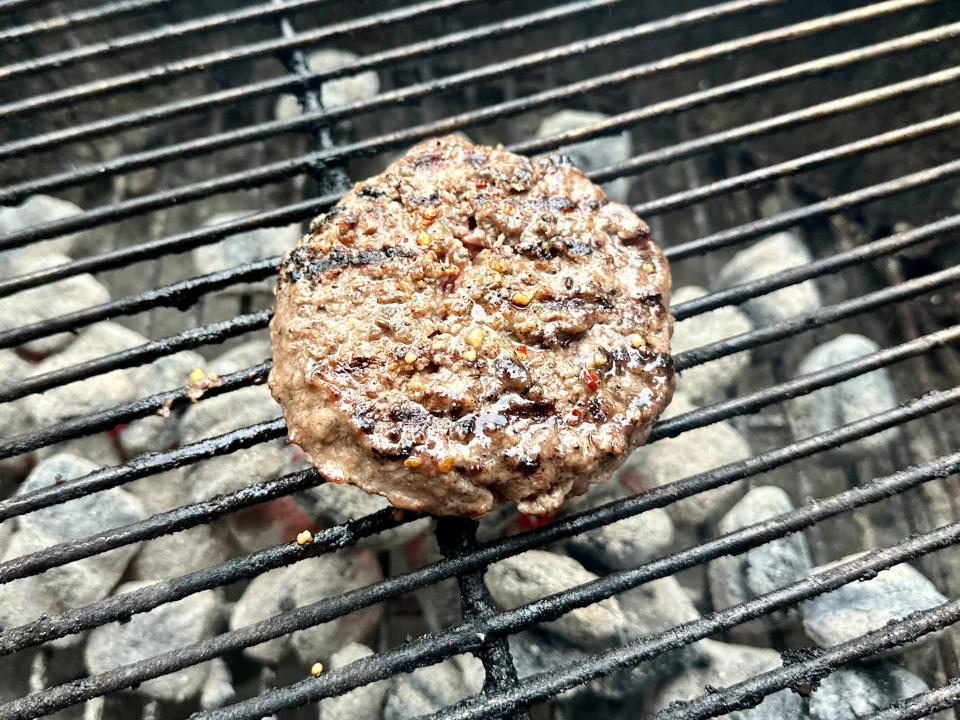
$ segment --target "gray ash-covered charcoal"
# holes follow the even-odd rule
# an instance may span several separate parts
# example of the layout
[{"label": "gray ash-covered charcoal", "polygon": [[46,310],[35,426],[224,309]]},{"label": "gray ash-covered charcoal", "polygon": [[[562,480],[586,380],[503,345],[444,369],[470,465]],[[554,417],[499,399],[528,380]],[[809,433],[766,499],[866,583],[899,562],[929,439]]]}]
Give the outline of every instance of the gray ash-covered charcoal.
[{"label": "gray ash-covered charcoal", "polygon": [[[675,438],[664,439],[636,450],[619,473],[624,482],[637,489],[657,487],[753,455],[748,442],[729,421],[722,421],[687,431]],[[718,517],[731,506],[744,491],[742,483],[735,482],[668,505],[666,509],[676,523],[691,526],[700,525]],[[669,418],[697,409],[678,391],[663,418]]]},{"label": "gray ash-covered charcoal", "polygon": [[[383,703],[390,684],[388,681],[378,681],[358,688],[341,696],[325,699],[319,703],[319,720],[380,720]],[[363,644],[351,642],[330,656],[329,662],[324,665],[331,670],[335,670],[362,658],[374,654],[373,650]]]},{"label": "gray ash-covered charcoal", "polygon": [[[126,456],[133,457],[145,452],[163,450],[177,444],[179,433],[179,422],[183,411],[179,409],[163,414],[158,414],[133,421],[121,430],[118,436],[119,443]],[[191,385],[190,373],[197,368],[204,367],[204,360],[198,353],[191,351],[183,351],[176,354],[162,357],[139,369],[137,374],[138,396],[142,397]]]},{"label": "gray ash-covered charcoal", "polygon": [[461,655],[434,665],[418,669],[411,673],[398,675],[391,682],[382,716],[383,720],[403,720],[434,712],[463,698],[480,692],[483,684],[484,672],[479,660],[471,655]]},{"label": "gray ash-covered charcoal", "polygon": [[[809,548],[803,532],[796,532],[784,538],[770,542],[735,556],[726,555],[709,562],[708,575],[712,600],[718,610],[747,601],[795,582],[808,575],[812,564]],[[718,533],[726,534],[792,510],[794,506],[786,492],[774,486],[761,486],[751,490],[722,518],[718,526]],[[783,614],[766,615],[761,619],[737,626],[733,632],[735,637],[747,639],[752,636],[762,640],[767,637],[771,624],[777,624],[796,618],[796,610]]]},{"label": "gray ash-covered charcoal", "polygon": [[[885,626],[889,622],[901,619],[915,612],[937,606],[948,600],[928,579],[908,564],[899,564],[878,574],[875,578],[860,582],[853,582],[802,603],[803,629],[818,645],[825,647],[844,642]],[[811,572],[818,572],[856,557],[850,556],[840,561],[816,569]],[[897,647],[885,652],[891,656],[905,652],[906,647]],[[923,637],[921,642],[929,642],[937,636],[931,633]]]},{"label": "gray ash-covered charcoal", "polygon": [[[0,298],[0,331],[5,331],[65,315],[110,301],[110,291],[90,274],[81,274],[46,285],[26,290]],[[66,255],[36,247],[29,247],[0,255],[0,277],[9,278],[22,275],[49,267],[69,263],[72,259]],[[60,351],[74,341],[75,333],[63,332],[27,341],[21,347],[32,354],[47,355]]]},{"label": "gray ash-covered charcoal", "polygon": [[[924,692],[929,689],[926,683],[914,674],[889,662],[879,662],[855,665],[841,668],[824,678],[808,700],[809,716],[811,720],[857,720],[906,698]],[[952,713],[944,712],[930,717],[940,720],[949,720],[953,717]]]},{"label": "gray ash-covered charcoal", "polygon": [[[280,255],[289,250],[299,239],[301,234],[300,225],[294,224],[280,227],[263,227],[231,235],[216,243],[199,247],[191,251],[196,274],[204,274],[222,271]],[[274,283],[273,276],[258,282],[231,285],[217,292],[224,294],[239,294],[253,292],[269,293]],[[214,215],[204,225],[211,227],[243,217],[246,213],[231,212]]]},{"label": "gray ash-covered charcoal", "polygon": [[[588,571],[574,559],[555,553],[539,550],[532,550],[496,563],[487,570],[485,579],[493,598],[501,607],[509,609],[597,579],[596,575]],[[542,629],[580,648],[599,648],[617,642],[627,628],[627,621],[617,598],[608,598],[597,603],[573,610],[558,619],[542,625]]]},{"label": "gray ash-covered charcoal", "polygon": [[[9,627],[27,622],[42,614],[55,615],[68,609],[82,606],[106,597],[122,577],[139,545],[131,544],[55,568],[37,575],[0,585],[0,626]],[[41,509],[19,517],[2,558],[5,562],[44,549],[50,546],[82,538],[144,519],[146,513],[140,501],[120,487]],[[88,474],[98,468],[95,464],[75,456],[60,453],[41,462],[31,472],[18,491],[22,495]],[[61,645],[76,644],[82,636],[70,635],[57,642]]]},{"label": "gray ash-covered charcoal", "polygon": [[[739,252],[721,269],[714,282],[714,289],[719,289],[756,280],[789,268],[808,264],[813,259],[803,240],[795,232],[787,231],[770,236]],[[805,281],[761,296],[745,302],[741,307],[756,325],[761,326],[788,319],[802,313],[818,309],[821,305],[820,293],[814,281]]]},{"label": "gray ash-covered charcoal", "polygon": [[[390,507],[389,502],[381,496],[368,493],[356,486],[326,483],[297,494],[296,499],[309,516],[325,525],[337,525],[361,518]],[[430,519],[422,518],[373,535],[360,541],[358,545],[378,549],[384,549],[400,545],[426,531],[430,524]]]},{"label": "gray ash-covered charcoal", "polygon": [[[826,431],[868,416],[894,408],[897,404],[897,394],[887,368],[877,370],[799,397],[785,406],[796,437],[800,438]],[[878,351],[882,348],[871,339],[858,334],[843,334],[817,348],[804,358],[797,371],[797,375],[810,374]],[[886,452],[891,443],[896,442],[900,436],[900,428],[891,428],[839,447],[837,452],[853,458]]]},{"label": "gray ash-covered charcoal", "polygon": [[200,693],[199,702],[201,710],[211,710],[225,706],[233,700],[236,694],[229,668],[222,658],[216,658],[209,662],[209,671]]},{"label": "gray ash-covered charcoal", "polygon": [[[345,104],[363,101],[373,97],[379,92],[380,84],[378,74],[372,70],[366,70],[326,81],[321,86],[321,102],[324,108],[332,108]],[[331,71],[357,61],[358,55],[344,50],[328,48],[316,50],[307,54],[305,59],[312,72],[322,72]],[[275,113],[277,119],[286,120],[294,118],[301,114],[301,108],[296,96],[285,94],[276,102]]]},{"label": "gray ash-covered charcoal", "polygon": [[[22,201],[19,205],[0,207],[0,235],[10,235],[30,227],[65,219],[81,213],[82,209],[73,203],[59,198],[43,195],[33,195]],[[88,233],[84,235],[67,235],[44,242],[40,247],[43,253],[54,253],[76,257],[82,257],[89,254],[90,246],[95,244],[95,233]],[[0,263],[6,257],[20,250],[0,251]]]},{"label": "gray ash-covered charcoal", "polygon": [[[382,579],[382,573],[374,555],[365,550],[347,550],[302,560],[288,567],[271,571],[252,580],[233,609],[229,622],[232,630],[256,623],[261,620]],[[337,619],[244,649],[244,654],[265,664],[276,665],[293,649],[302,663],[309,667],[334,653],[348,643],[364,640],[377,624],[382,614],[382,606],[376,605],[361,609]]]},{"label": "gray ash-covered charcoal", "polygon": [[[9,439],[34,429],[34,424],[25,398],[3,404],[3,410],[0,414],[0,438]],[[0,349],[0,375],[3,379],[2,385],[14,384],[34,373],[33,366],[11,350]],[[12,488],[12,483],[20,479],[29,471],[31,464],[31,454],[22,454],[7,458],[0,459],[0,492]]]},{"label": "gray ash-covered charcoal", "polygon": [[[32,395],[26,398],[26,404],[32,416],[38,425],[48,426],[69,418],[110,407],[137,398],[138,392],[138,368],[129,368],[96,375],[81,381],[58,387],[41,394]],[[87,328],[63,351],[48,357],[34,366],[32,374],[41,374],[68,367],[86,361],[141,345],[148,340],[136,332],[113,322],[101,322]]]},{"label": "gray ash-covered charcoal", "polygon": [[572,537],[566,544],[567,552],[589,564],[595,563],[612,570],[631,568],[666,553],[674,541],[674,527],[668,511],[660,508],[655,508],[642,514],[633,516]]},{"label": "gray ash-covered charcoal", "polygon": [[[737,383],[745,369],[750,365],[750,351],[745,351],[729,355],[699,366],[688,368],[681,373],[677,381],[678,391],[696,404],[707,405],[723,401]],[[737,306],[725,306],[709,312],[691,316],[676,323],[672,343],[672,350],[675,355],[751,331],[754,325],[748,316]],[[707,294],[707,289],[695,286],[686,286],[678,289],[672,294],[672,304],[676,306]]]},{"label": "gray ash-covered charcoal", "polygon": [[[782,665],[780,654],[774,650],[719,642],[712,640],[703,640],[699,644],[703,653],[703,659],[678,674],[661,688],[651,707],[655,711],[668,707],[674,702],[692,699],[716,688],[732,685],[766,671],[778,668]],[[804,699],[790,690],[783,690],[769,696],[757,706],[746,710],[738,710],[723,716],[724,720],[807,720]]]},{"label": "gray ash-covered charcoal", "polygon": [[[624,131],[614,134],[609,134],[573,144],[561,146],[556,152],[569,156],[577,167],[587,173],[624,162],[632,156],[632,144],[629,132]],[[577,110],[561,110],[544,118],[536,133],[536,138],[544,138],[579,129],[605,120],[608,116],[602,113]],[[615,202],[628,203],[631,182],[631,177],[620,177],[601,185],[608,197]]]},{"label": "gray ash-covered charcoal", "polygon": [[[217,591],[207,590],[158,607],[148,612],[135,614],[125,623],[107,623],[91,631],[84,654],[89,673],[99,673],[212,637],[217,631],[221,615],[222,597]],[[202,663],[141,683],[136,691],[149,697],[172,702],[182,702],[199,695],[211,671],[211,663]],[[118,588],[118,593],[136,592],[151,584],[144,582],[126,583]]]}]

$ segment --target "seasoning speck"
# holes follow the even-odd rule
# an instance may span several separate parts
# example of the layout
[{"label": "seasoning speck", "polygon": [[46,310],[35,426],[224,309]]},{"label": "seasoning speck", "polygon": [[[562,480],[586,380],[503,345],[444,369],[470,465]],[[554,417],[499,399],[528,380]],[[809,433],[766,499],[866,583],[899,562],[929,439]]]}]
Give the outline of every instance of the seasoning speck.
[{"label": "seasoning speck", "polygon": [[425,232],[421,231],[417,236],[416,241],[418,245],[423,246],[427,246],[431,244],[432,240],[431,236]]},{"label": "seasoning speck", "polygon": [[599,378],[596,372],[585,368],[580,375],[581,380],[591,392],[595,392],[599,387]]},{"label": "seasoning speck", "polygon": [[188,377],[191,382],[194,383],[200,382],[206,378],[206,374],[204,370],[198,367],[194,369],[190,372]]},{"label": "seasoning speck", "polygon": [[454,461],[453,457],[449,456],[445,456],[437,461],[437,469],[442,473],[447,473],[452,470],[454,465]]},{"label": "seasoning speck", "polygon": [[410,456],[404,460],[404,464],[407,468],[414,469],[419,468],[423,463],[422,458],[415,456]]},{"label": "seasoning speck", "polygon": [[324,670],[324,665],[320,662],[318,662],[313,664],[313,665],[310,669],[310,675],[314,677],[319,676]]},{"label": "seasoning speck", "polygon": [[304,530],[297,535],[296,541],[298,545],[303,546],[312,542],[313,538],[312,533],[308,530]]},{"label": "seasoning speck", "polygon": [[522,292],[515,292],[511,298],[511,302],[515,305],[520,307],[524,307],[528,305],[533,298],[531,293],[521,291]]},{"label": "seasoning speck", "polygon": [[472,347],[479,349],[483,344],[486,334],[481,328],[473,328],[468,334],[465,339],[466,343]]}]

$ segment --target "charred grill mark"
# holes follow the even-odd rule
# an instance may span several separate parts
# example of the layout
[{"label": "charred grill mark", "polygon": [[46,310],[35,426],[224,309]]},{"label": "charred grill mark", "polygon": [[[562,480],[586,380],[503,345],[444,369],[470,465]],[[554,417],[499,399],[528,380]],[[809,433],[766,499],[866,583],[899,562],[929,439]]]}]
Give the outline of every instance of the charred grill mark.
[{"label": "charred grill mark", "polygon": [[441,202],[441,199],[438,191],[434,191],[429,195],[407,195],[405,199],[409,205],[416,206],[439,206]]},{"label": "charred grill mark", "polygon": [[337,205],[325,213],[318,216],[312,220],[309,226],[309,232],[314,232],[320,228],[333,218],[344,210],[343,206]]},{"label": "charred grill mark", "polygon": [[362,185],[356,192],[357,197],[377,198],[382,197],[386,194],[383,190],[371,185]]},{"label": "charred grill mark", "polygon": [[592,396],[588,401],[587,405],[591,418],[596,422],[603,422],[607,419],[607,415],[603,409],[600,400],[596,396]]},{"label": "charred grill mark", "polygon": [[353,414],[353,418],[356,425],[364,434],[371,434],[375,428],[375,422],[377,411],[375,406],[371,403],[364,403],[357,406]]},{"label": "charred grill mark", "polygon": [[371,446],[374,455],[382,459],[396,461],[405,459],[411,455],[416,448],[416,443],[411,440],[390,444],[384,443],[375,444]]},{"label": "charred grill mark", "polygon": [[575,295],[568,297],[563,297],[545,298],[542,303],[554,311],[571,312],[608,311],[613,310],[615,306],[614,301],[608,296],[601,293],[591,297],[585,297],[581,295]]},{"label": "charred grill mark", "polygon": [[476,416],[473,413],[463,416],[453,423],[452,428],[454,436],[461,440],[465,440],[470,438],[474,434],[476,426]]},{"label": "charred grill mark", "polygon": [[527,476],[534,474],[539,469],[540,465],[539,457],[522,457],[517,460],[516,467],[518,471]]},{"label": "charred grill mark", "polygon": [[642,365],[651,372],[667,373],[672,374],[675,370],[673,357],[668,353],[663,353],[645,349],[632,349],[626,350],[629,360],[633,363]]},{"label": "charred grill mark", "polygon": [[555,236],[553,237],[528,239],[518,244],[515,249],[520,253],[526,256],[541,260],[552,259],[562,254],[572,257],[585,257],[591,255],[595,249],[591,243],[567,236]]},{"label": "charred grill mark", "polygon": [[303,278],[314,279],[318,274],[331,270],[336,270],[348,267],[360,267],[383,262],[396,258],[412,258],[413,254],[399,247],[386,247],[381,250],[367,250],[354,252],[339,250],[318,257],[308,246],[301,246],[290,252],[283,265],[283,276],[287,281],[296,282]]},{"label": "charred grill mark", "polygon": [[372,359],[368,357],[354,356],[349,362],[339,363],[335,366],[335,371],[341,373],[352,374],[367,368],[372,364],[374,364]]},{"label": "charred grill mark", "polygon": [[544,418],[552,416],[556,414],[556,407],[553,401],[527,400],[513,403],[505,410],[505,414],[518,418]]},{"label": "charred grill mark", "polygon": [[405,425],[422,425],[428,422],[430,415],[423,407],[415,403],[408,402],[396,406],[389,411],[388,416],[390,420]]}]

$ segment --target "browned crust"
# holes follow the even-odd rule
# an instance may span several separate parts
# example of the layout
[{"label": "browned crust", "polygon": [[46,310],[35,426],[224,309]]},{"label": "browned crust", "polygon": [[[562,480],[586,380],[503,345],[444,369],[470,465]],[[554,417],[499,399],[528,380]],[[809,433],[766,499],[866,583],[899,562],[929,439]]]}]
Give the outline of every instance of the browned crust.
[{"label": "browned crust", "polygon": [[480,516],[502,500],[515,501],[523,512],[540,515],[554,511],[566,497],[606,478],[631,449],[642,443],[673,393],[674,373],[670,356],[669,267],[644,223],[624,206],[608,202],[601,190],[560,157],[534,161],[451,136],[421,143],[380,175],[353,187],[283,259],[271,332],[274,363],[269,385],[285,414],[290,436],[326,477],[384,495],[395,506],[441,514]]}]

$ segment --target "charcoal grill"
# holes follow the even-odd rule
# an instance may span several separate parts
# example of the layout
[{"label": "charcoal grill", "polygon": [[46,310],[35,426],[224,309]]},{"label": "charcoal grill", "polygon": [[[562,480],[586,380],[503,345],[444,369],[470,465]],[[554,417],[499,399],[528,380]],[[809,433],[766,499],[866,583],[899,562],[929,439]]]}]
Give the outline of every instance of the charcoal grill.
[{"label": "charcoal grill", "polygon": [[[678,3],[671,14],[654,3],[593,0],[566,3],[435,0],[414,3],[281,0],[243,5],[137,0],[102,3],[0,0],[1,205],[14,205],[35,194],[60,194],[88,208],[80,214],[16,230],[0,238],[2,252],[83,231],[104,239],[96,253],[0,281],[3,298],[84,273],[125,273],[130,293],[97,306],[0,332],[0,349],[111,319],[143,320],[148,331],[162,308],[181,328],[143,345],[0,386],[0,402],[6,403],[191,348],[205,349],[266,328],[271,312],[247,306],[236,316],[203,322],[203,301],[215,292],[270,277],[278,267],[277,257],[164,283],[161,261],[248,230],[305,221],[332,205],[351,180],[417,140],[462,128],[480,140],[499,138],[512,150],[534,155],[629,129],[645,149],[628,160],[590,173],[597,182],[633,177],[637,212],[651,221],[679,279],[711,272],[737,248],[781,230],[803,227],[818,250],[816,261],[675,305],[678,321],[813,279],[832,289],[822,308],[676,355],[681,372],[745,350],[758,350],[749,385],[735,397],[660,421],[651,443],[726,419],[757,427],[771,450],[515,534],[478,541],[475,523],[444,518],[435,524],[442,560],[209,639],[95,675],[41,687],[0,707],[0,719],[41,717],[456,577],[465,622],[391,646],[341,669],[274,688],[195,717],[237,720],[274,716],[465,652],[478,655],[487,675],[482,693],[440,710],[432,718],[518,717],[570,689],[905,562],[918,562],[946,595],[957,596],[960,508],[957,504],[960,305],[957,242],[960,162],[949,137],[959,124],[960,14],[952,3],[929,0],[794,3],[777,0]],[[850,487],[757,525],[701,541],[660,558],[505,612],[495,609],[482,577],[488,564],[731,483],[744,483],[785,468],[804,496],[811,458],[893,426],[923,443],[900,442],[886,457],[850,464]],[[536,675],[518,679],[506,637],[623,591],[806,529],[812,533],[838,518],[853,522],[866,554],[771,593]],[[286,543],[15,627],[0,628],[0,656],[12,655],[285,565],[350,545],[418,518],[386,510],[319,531],[307,546]],[[952,600],[842,644],[798,655],[781,667],[665,709],[657,718],[707,718],[754,705],[777,690],[810,688],[836,668],[945,629],[960,620],[960,600]],[[305,470],[0,563],[0,583],[10,583],[131,543],[151,541],[320,484],[317,472]],[[286,426],[279,418],[127,461],[48,488],[0,500],[0,521],[283,437]],[[882,368],[895,373],[903,404],[799,441],[784,427],[783,402]],[[0,440],[0,458],[12,458],[70,440],[80,442],[134,420],[189,405],[188,387],[175,388]],[[886,720],[924,717],[960,704],[959,668],[950,634],[940,634],[934,689],[870,716]],[[849,328],[869,329],[885,349],[814,373],[791,377],[786,357]],[[327,108],[321,102],[322,83],[376,69],[386,86],[373,98]],[[604,111],[609,118],[559,135],[532,138],[536,117],[560,106]],[[305,51],[335,44],[358,49],[359,60],[329,72],[311,69]],[[198,402],[266,381],[269,360],[223,377]],[[199,222],[233,196],[250,199],[263,209],[210,227]],[[868,508],[894,513],[893,542],[876,546]],[[297,94],[303,112],[292,119],[273,119],[268,110],[283,92]],[[951,497],[946,514],[931,511],[922,490],[937,485]],[[760,199],[785,188],[799,201],[760,214]]]}]

